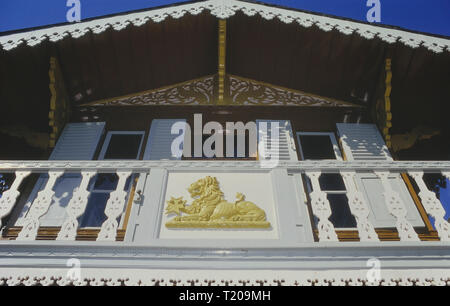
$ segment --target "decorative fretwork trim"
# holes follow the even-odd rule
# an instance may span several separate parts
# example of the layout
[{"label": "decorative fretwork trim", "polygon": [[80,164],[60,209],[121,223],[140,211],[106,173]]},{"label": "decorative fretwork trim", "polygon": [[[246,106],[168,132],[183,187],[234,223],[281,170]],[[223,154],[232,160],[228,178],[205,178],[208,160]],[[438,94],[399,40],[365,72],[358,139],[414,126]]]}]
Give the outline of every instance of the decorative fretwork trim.
[{"label": "decorative fretwork trim", "polygon": [[[233,105],[300,106],[327,107],[361,107],[360,105],[315,95],[296,90],[270,84],[246,78],[227,74],[224,79],[229,86],[228,91],[224,92],[224,104]],[[220,98],[215,100],[214,86],[217,78],[220,83],[220,78],[216,75],[212,75],[176,84],[123,96],[95,101],[80,106],[135,106],[158,105],[214,105],[221,104]]]},{"label": "decorative fretwork trim", "polygon": [[203,77],[172,85],[123,96],[100,100],[80,105],[83,106],[135,106],[158,105],[213,105],[214,89],[214,83],[215,75]]},{"label": "decorative fretwork trim", "polygon": [[4,268],[0,270],[0,285],[14,286],[23,285],[29,286],[38,285],[48,286],[53,285],[66,286],[71,285],[82,286],[210,286],[238,285],[253,286],[377,286],[450,286],[450,270],[424,269],[398,270],[381,270],[379,277],[376,275],[372,276],[368,273],[370,267],[366,270],[313,270],[290,271],[272,270],[268,271],[260,270],[183,270],[182,272],[174,270],[118,269],[80,269],[80,274],[72,273],[68,269],[41,269],[37,268],[25,269]]},{"label": "decorative fretwork trim", "polygon": [[298,90],[290,89],[254,80],[233,75],[228,75],[229,93],[229,105],[265,105],[304,106],[337,107],[341,106],[348,107],[360,107],[360,105],[306,93]]},{"label": "decorative fretwork trim", "polygon": [[0,37],[0,45],[6,50],[11,50],[25,42],[30,46],[35,46],[48,39],[52,42],[56,42],[68,36],[75,38],[81,37],[88,33],[99,34],[110,28],[117,31],[123,30],[130,25],[141,26],[149,21],[160,22],[168,17],[179,18],[187,13],[197,15],[206,9],[217,18],[224,19],[233,16],[238,10],[249,16],[259,15],[263,18],[268,20],[276,18],[285,23],[295,22],[304,27],[310,27],[314,25],[326,32],[335,29],[341,33],[348,35],[355,33],[367,39],[378,38],[390,44],[400,42],[410,47],[415,48],[422,46],[434,52],[439,53],[445,50],[450,51],[450,40],[427,35],[409,32],[376,25],[311,14],[277,7],[273,7],[258,3],[253,3],[235,0],[210,0],[200,2],[178,5],[135,13],[103,18],[82,22],[8,35]]}]

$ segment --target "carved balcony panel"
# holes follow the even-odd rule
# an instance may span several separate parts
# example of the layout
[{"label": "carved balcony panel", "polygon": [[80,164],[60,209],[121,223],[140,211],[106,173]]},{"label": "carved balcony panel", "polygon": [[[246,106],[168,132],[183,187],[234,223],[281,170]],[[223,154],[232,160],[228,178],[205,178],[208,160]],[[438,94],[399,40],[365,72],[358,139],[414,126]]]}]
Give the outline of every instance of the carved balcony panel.
[{"label": "carved balcony panel", "polygon": [[[289,218],[302,203],[298,203],[295,196],[285,195],[292,189],[284,189],[283,175],[298,175],[309,180],[306,185],[296,185],[299,191],[306,195],[305,206],[309,208],[313,216],[307,218],[303,226],[317,231],[318,243],[332,242],[337,243],[349,240],[364,243],[382,243],[386,240],[395,241],[428,243],[424,240],[450,242],[450,226],[445,217],[447,212],[436,194],[427,188],[423,179],[423,173],[440,173],[450,177],[450,162],[348,161],[280,161],[274,169],[262,169],[259,161],[166,161],[0,161],[0,173],[13,173],[16,177],[0,198],[0,220],[12,215],[23,206],[28,209],[22,217],[21,225],[14,225],[9,217],[8,224],[3,224],[3,237],[24,241],[48,239],[74,243],[78,240],[107,241],[117,243],[129,234],[127,224],[134,206],[145,212],[151,206],[153,213],[139,225],[158,233],[158,226],[164,226],[164,203],[171,200],[165,196],[167,185],[165,173],[197,173],[205,177],[202,173],[232,173],[236,178],[242,173],[278,173],[276,179],[272,179],[264,189],[273,190],[274,212],[263,227],[254,227],[252,231],[278,228],[279,232],[270,239],[297,239],[291,232],[295,225]],[[341,195],[347,198],[348,210],[355,222],[352,228],[342,228],[334,223],[332,216],[336,212],[329,199],[330,191],[321,189],[321,176],[330,174],[340,175],[345,186]],[[95,180],[100,175],[115,176],[115,185],[110,188],[101,211],[94,212],[105,217],[93,228],[87,228],[79,220],[92,210],[88,209]],[[425,233],[425,227],[411,221],[405,199],[394,183],[401,173],[408,173],[416,181],[424,225],[432,223]],[[77,175],[79,180],[65,196],[69,197],[64,207],[64,218],[58,227],[47,228],[42,221],[55,201],[55,186],[69,174]],[[22,187],[29,183],[23,180],[34,172],[46,178],[33,197]],[[371,197],[358,181],[362,174],[370,175],[379,185],[376,197]],[[386,211],[392,220],[392,235],[388,229],[380,228],[376,220],[377,207]],[[174,226],[173,231],[195,231],[195,228],[185,229]],[[221,206],[232,209],[235,204],[229,201]],[[227,186],[218,186],[218,195],[227,190]],[[131,226],[136,230],[136,220],[131,218]],[[148,239],[158,239],[157,234]],[[235,192],[242,189],[230,188]],[[247,184],[255,184],[249,179]],[[431,223],[427,216],[433,217]],[[227,230],[235,230],[229,226]],[[220,231],[225,229],[215,228]]]}]

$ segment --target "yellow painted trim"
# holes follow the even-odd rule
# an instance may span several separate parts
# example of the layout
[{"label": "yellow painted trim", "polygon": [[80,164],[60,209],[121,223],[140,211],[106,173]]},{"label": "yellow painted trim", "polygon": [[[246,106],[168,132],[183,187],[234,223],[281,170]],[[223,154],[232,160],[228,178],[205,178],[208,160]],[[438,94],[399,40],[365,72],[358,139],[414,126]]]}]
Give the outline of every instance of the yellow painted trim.
[{"label": "yellow painted trim", "polygon": [[51,148],[55,146],[58,137],[60,132],[65,124],[69,116],[70,110],[69,102],[64,84],[64,82],[58,62],[55,57],[51,57],[49,64],[49,87],[50,93],[49,112],[48,116],[49,120],[49,126],[51,129],[48,146]]},{"label": "yellow painted trim", "polygon": [[139,178],[136,178],[132,186],[129,196],[126,210],[125,214],[124,221],[122,229],[125,230],[126,230],[131,212],[131,210],[133,203],[134,196],[135,194],[136,186],[138,179]]},{"label": "yellow painted trim", "polygon": [[218,104],[220,105],[225,104],[225,88],[226,66],[226,19],[220,19],[218,23],[219,24],[218,37]]},{"label": "yellow painted trim", "polygon": [[392,144],[391,143],[391,136],[389,132],[389,130],[392,126],[392,122],[391,103],[390,97],[392,89],[392,83],[391,85],[392,77],[392,73],[391,66],[392,62],[390,58],[386,59],[385,69],[386,73],[385,86],[384,101],[386,120],[385,125],[382,131],[388,148],[391,148]]},{"label": "yellow painted trim", "polygon": [[173,197],[167,201],[166,214],[177,215],[164,224],[169,228],[270,228],[271,224],[266,219],[266,212],[254,203],[245,200],[245,196],[241,193],[237,192],[235,204],[225,201],[223,193],[220,189],[219,184],[216,177],[207,176],[191,184],[188,191],[194,200],[190,205],[186,205],[186,201],[181,197],[177,198]]},{"label": "yellow painted trim", "polygon": [[432,231],[434,230],[432,225],[429,219],[425,209],[422,204],[416,192],[413,187],[411,182],[407,174],[405,173],[401,173],[401,176],[404,181],[411,196],[426,226],[427,230],[431,232]]},{"label": "yellow painted trim", "polygon": [[49,77],[50,83],[49,81],[50,98],[49,125],[52,130],[50,134],[49,141],[49,147],[51,148],[55,146],[56,144],[56,139],[57,135],[54,129],[56,122],[54,121],[55,117],[56,105],[57,94],[56,87],[56,73],[55,73],[57,62],[55,57],[51,57],[50,60]]}]

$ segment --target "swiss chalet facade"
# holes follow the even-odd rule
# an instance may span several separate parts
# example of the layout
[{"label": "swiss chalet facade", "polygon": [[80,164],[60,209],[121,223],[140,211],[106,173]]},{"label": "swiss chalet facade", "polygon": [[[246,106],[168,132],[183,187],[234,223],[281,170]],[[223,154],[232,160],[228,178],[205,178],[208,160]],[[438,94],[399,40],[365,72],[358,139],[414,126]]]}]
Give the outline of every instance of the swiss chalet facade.
[{"label": "swiss chalet facade", "polygon": [[[0,200],[1,233],[0,250],[0,282],[7,284],[173,284],[226,284],[230,283],[299,284],[450,284],[450,230],[446,200],[432,191],[438,180],[443,186],[450,175],[448,128],[445,115],[438,111],[450,97],[450,41],[446,38],[241,1],[200,1],[191,3],[1,35],[0,61],[2,66],[0,101],[2,110],[0,164],[4,188]],[[201,131],[210,122],[220,123],[225,155],[195,154],[195,144],[206,145],[210,135],[194,133],[195,117],[201,115]],[[244,132],[245,150],[238,152],[239,132],[225,127],[230,123],[255,124],[257,151],[251,150],[251,130]],[[74,258],[82,262],[81,278],[74,280],[67,274],[67,261]],[[193,145],[181,156],[174,155],[172,144],[181,135]],[[277,148],[278,162],[272,167],[262,167],[265,148]],[[382,262],[381,278],[368,279],[368,261],[374,258]],[[273,129],[268,132],[262,126],[276,126],[276,138]],[[187,125],[193,130],[188,137]]]}]

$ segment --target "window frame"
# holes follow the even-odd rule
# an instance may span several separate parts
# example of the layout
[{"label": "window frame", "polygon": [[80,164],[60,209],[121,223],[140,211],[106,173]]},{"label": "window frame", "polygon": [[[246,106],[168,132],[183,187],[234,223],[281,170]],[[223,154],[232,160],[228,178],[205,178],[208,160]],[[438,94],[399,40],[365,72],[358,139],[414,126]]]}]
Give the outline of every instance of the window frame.
[{"label": "window frame", "polygon": [[[343,161],[343,157],[334,132],[304,132],[300,131],[296,133],[298,146],[299,148],[299,152],[301,160],[305,160],[304,158],[302,145],[299,137],[303,135],[308,136],[329,136],[335,155],[337,161]],[[332,195],[342,194],[347,195],[347,189],[341,190],[320,190],[324,192],[324,193]],[[308,199],[309,205],[311,205],[309,195],[312,191],[312,188],[308,179],[304,176],[305,180],[305,184],[306,190],[308,194]],[[335,231],[353,231],[357,228],[355,223],[355,227],[349,227],[343,228],[335,227]],[[314,225],[317,225],[316,217],[311,213],[312,220]],[[323,160],[333,160],[331,159],[320,159]],[[330,207],[331,210],[331,204]]]},{"label": "window frame", "polygon": [[[103,142],[102,147],[97,160],[105,160],[104,158],[112,137],[114,135],[142,135],[140,143],[137,152],[137,157],[134,159],[106,159],[109,160],[139,160],[142,152],[141,152],[146,132],[144,131],[108,131]],[[118,229],[126,229],[127,214],[130,208],[131,203],[130,202],[134,195],[134,191],[136,182],[136,175],[131,175],[129,179],[130,181],[127,192],[126,204],[124,208],[123,216],[121,216],[119,224]],[[115,190],[111,190],[95,189],[94,187],[96,182],[93,177],[88,187],[89,194],[98,193],[111,193]],[[88,230],[94,230],[100,227],[79,227],[79,229]],[[81,225],[84,214],[80,218],[80,225]]]},{"label": "window frame", "polygon": [[[301,160],[304,160],[302,145],[300,140],[300,136],[304,135],[307,136],[329,136],[331,142],[333,146],[333,150],[335,154],[336,160],[341,161],[343,160],[342,154],[340,149],[334,132],[305,132],[299,131],[301,132],[296,132],[296,136],[299,149],[299,152]],[[323,159],[326,160],[328,159]]]},{"label": "window frame", "polygon": [[104,160],[105,155],[113,135],[140,135],[142,136],[138,149],[138,153],[136,158],[134,159],[107,159],[110,160],[136,160],[140,159],[141,152],[145,136],[145,131],[108,131],[103,142],[101,150],[97,159],[98,160]]}]

